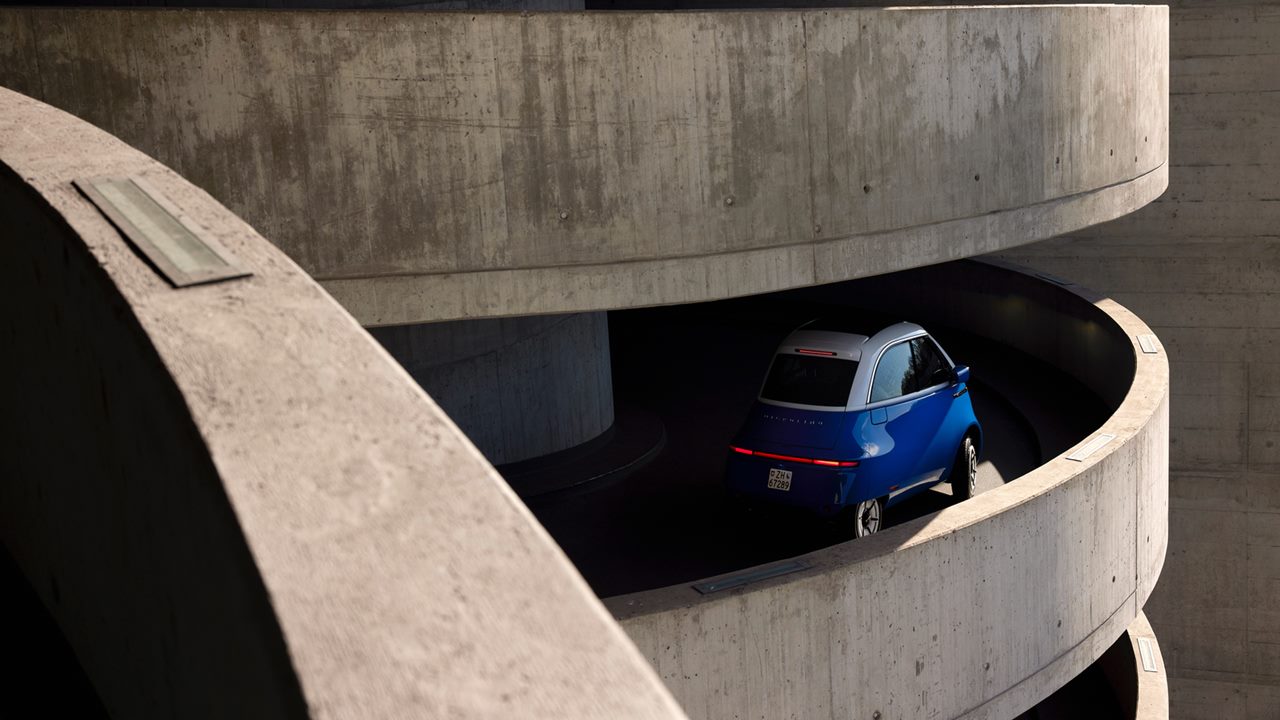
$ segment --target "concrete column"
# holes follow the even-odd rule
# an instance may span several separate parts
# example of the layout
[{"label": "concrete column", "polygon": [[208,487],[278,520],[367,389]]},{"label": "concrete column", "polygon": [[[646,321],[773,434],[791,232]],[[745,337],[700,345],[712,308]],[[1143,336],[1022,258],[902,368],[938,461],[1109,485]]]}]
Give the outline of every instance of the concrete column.
[{"label": "concrete column", "polygon": [[510,463],[573,447],[601,435],[614,423],[607,317],[604,312],[578,314],[464,321],[375,328],[370,331],[410,373],[493,464]]}]

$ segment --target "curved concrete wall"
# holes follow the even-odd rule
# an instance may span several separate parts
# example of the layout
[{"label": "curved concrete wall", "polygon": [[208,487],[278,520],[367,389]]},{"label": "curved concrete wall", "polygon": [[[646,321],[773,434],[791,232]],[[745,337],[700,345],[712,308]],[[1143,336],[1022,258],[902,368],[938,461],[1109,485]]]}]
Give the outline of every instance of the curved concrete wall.
[{"label": "curved concrete wall", "polygon": [[[393,360],[304,272],[214,200],[156,162],[88,124],[15,93],[0,89],[0,220],[8,230],[0,244],[0,331],[5,339],[0,368],[8,389],[0,413],[5,450],[0,456],[0,536],[54,615],[111,714],[121,717],[683,717],[671,697],[553,542],[479,454]],[[232,252],[253,277],[177,290],[160,278],[70,184],[73,177],[143,176]]]},{"label": "curved concrete wall", "polygon": [[1161,584],[1146,609],[1168,663],[1172,718],[1250,720],[1280,718],[1280,442],[1280,220],[1280,53],[1280,1],[1259,0],[1249,3],[1185,2],[1171,9],[1171,158],[1169,192],[1153,205],[1125,219],[1066,238],[1027,247],[1016,260],[1100,289],[1136,311],[1158,331],[1171,352],[1171,552]]},{"label": "curved concrete wall", "polygon": [[802,556],[803,571],[704,596],[686,585],[613,598],[606,602],[692,717],[938,718],[1010,718],[1065,684],[1109,648],[1141,610],[1163,567],[1167,539],[1168,365],[1162,349],[1153,355],[1140,351],[1136,336],[1150,332],[1142,322],[1113,301],[1001,267],[964,263],[925,270],[917,286],[901,290],[902,296],[969,320],[988,319],[991,336],[1070,371],[1115,404],[1115,412],[1098,431],[1116,437],[1080,463],[1061,455],[1023,477],[962,504],[861,539]]},{"label": "curved concrete wall", "polygon": [[445,411],[492,464],[502,465],[567,449],[598,437],[612,426],[614,417],[607,314],[585,313],[569,315],[479,320],[376,328],[371,333]]},{"label": "curved concrete wall", "polygon": [[481,14],[36,10],[0,10],[0,81],[97,123],[178,169],[269,235],[366,325],[563,312],[706,300],[865,276],[1006,248],[1124,215],[1154,198],[1166,187],[1167,8],[1157,6],[887,9],[667,14]]},{"label": "curved concrete wall", "polygon": [[[1133,717],[1137,720],[1168,720],[1170,716],[1169,689],[1164,660],[1160,646],[1145,614],[1140,612],[1128,629],[1126,633],[1131,644],[1131,659],[1136,671],[1136,690]],[[1148,654],[1145,658],[1141,640],[1146,640],[1145,647]],[[1146,670],[1148,659],[1153,670]]]}]

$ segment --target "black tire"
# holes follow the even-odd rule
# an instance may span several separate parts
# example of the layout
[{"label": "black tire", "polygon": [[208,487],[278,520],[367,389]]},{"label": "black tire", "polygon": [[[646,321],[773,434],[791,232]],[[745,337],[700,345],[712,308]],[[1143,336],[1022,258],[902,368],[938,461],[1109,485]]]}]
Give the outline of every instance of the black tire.
[{"label": "black tire", "polygon": [[884,512],[885,508],[884,498],[875,498],[858,503],[851,511],[851,522],[855,537],[864,537],[875,533],[883,527]]},{"label": "black tire", "polygon": [[971,498],[976,492],[977,466],[977,453],[971,437],[966,436],[957,451],[956,457],[950,475],[950,482],[954,501],[958,503]]}]

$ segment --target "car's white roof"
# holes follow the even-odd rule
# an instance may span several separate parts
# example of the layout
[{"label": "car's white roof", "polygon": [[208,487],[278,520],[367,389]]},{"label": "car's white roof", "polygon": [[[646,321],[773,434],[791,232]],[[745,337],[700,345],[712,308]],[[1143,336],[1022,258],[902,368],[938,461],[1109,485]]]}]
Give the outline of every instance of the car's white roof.
[{"label": "car's white roof", "polygon": [[[866,330],[870,335],[853,331],[853,326],[833,323],[826,321],[814,321],[790,333],[778,347],[777,353],[794,354],[808,354],[804,350],[835,353],[832,357],[859,362],[845,410],[852,410],[866,407],[875,363],[885,348],[902,341],[929,334],[918,324],[906,322],[899,322],[877,330],[871,328]],[[770,400],[760,397],[760,401],[770,404],[796,408],[829,409]],[[943,355],[949,363],[954,364],[943,350]],[[849,331],[834,328],[849,327]]]},{"label": "car's white roof", "polygon": [[821,350],[835,352],[837,357],[859,361],[865,356],[873,359],[884,348],[902,340],[926,333],[922,327],[914,323],[900,322],[874,332],[870,335],[833,329],[833,324],[815,320],[792,332],[779,346],[778,352],[794,353],[801,349]]},{"label": "car's white roof", "polygon": [[778,348],[778,353],[795,353],[804,350],[815,350],[836,353],[836,357],[857,361],[861,359],[864,345],[868,338],[864,335],[818,330],[807,330],[802,328],[791,333]]}]

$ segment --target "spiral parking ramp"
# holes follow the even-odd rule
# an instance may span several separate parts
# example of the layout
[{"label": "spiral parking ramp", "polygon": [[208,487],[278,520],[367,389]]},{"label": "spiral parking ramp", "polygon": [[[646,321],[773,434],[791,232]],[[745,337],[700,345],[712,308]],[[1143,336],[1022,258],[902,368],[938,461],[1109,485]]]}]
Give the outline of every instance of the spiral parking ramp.
[{"label": "spiral parking ramp", "polygon": [[1028,474],[966,502],[863,538],[785,561],[703,581],[611,598],[608,605],[692,717],[713,718],[741,716],[1013,718],[1056,690],[1103,654],[1138,615],[1160,575],[1168,540],[1168,360],[1147,325],[1116,303],[1086,290],[999,265],[970,263],[918,270],[909,284],[878,277],[873,293],[911,318],[924,314],[952,326],[965,327],[1068,372],[1107,403],[1114,413],[1093,434]]},{"label": "spiral parking ramp", "polygon": [[[4,245],[11,352],[3,365],[20,389],[1,417],[17,451],[5,456],[4,541],[55,616],[109,710],[129,715],[500,716],[663,717],[695,716],[1011,717],[1062,685],[1109,646],[1139,613],[1162,567],[1167,539],[1168,367],[1158,340],[1124,308],[1077,287],[984,264],[978,284],[936,283],[919,291],[1013,346],[1072,373],[1116,409],[1095,435],[1021,479],[952,509],[798,559],[799,570],[703,595],[687,584],[609,600],[615,624],[540,527],[453,425],[356,325],[375,325],[691,302],[877,275],[1003,249],[1118,217],[1150,201],[1167,185],[1167,9],[1160,7],[1039,7],[724,13],[512,15],[5,9],[0,11],[0,83],[75,114],[164,162],[193,183],[84,122],[0,89],[0,206],[17,232]],[[68,181],[100,174],[141,175],[159,185],[254,269],[252,278],[177,291],[159,279]]]}]

